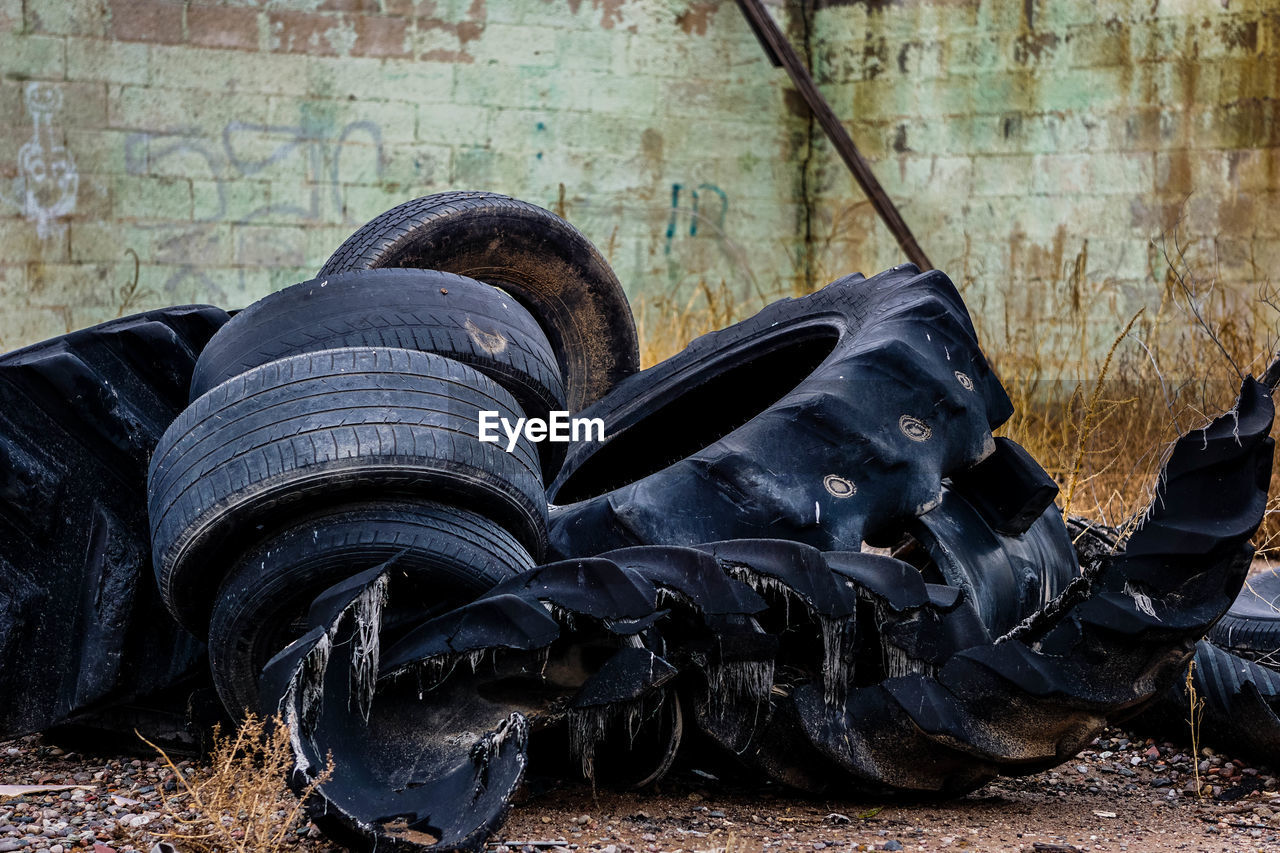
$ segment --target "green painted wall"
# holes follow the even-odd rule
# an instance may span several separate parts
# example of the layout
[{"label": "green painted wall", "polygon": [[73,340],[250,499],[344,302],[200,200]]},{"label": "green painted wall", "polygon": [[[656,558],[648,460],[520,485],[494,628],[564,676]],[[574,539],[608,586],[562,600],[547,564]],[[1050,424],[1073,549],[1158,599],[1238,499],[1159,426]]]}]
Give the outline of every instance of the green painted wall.
[{"label": "green painted wall", "polygon": [[[137,310],[193,300],[235,306],[308,276],[363,221],[407,198],[452,188],[493,188],[562,211],[603,249],[633,298],[694,299],[700,283],[727,286],[742,303],[809,288],[855,268],[870,272],[900,260],[895,245],[729,0],[51,0],[0,0],[0,291],[0,350]],[[807,0],[770,6],[816,69],[818,80],[934,261],[966,285],[976,306],[999,312],[1006,298],[1058,277],[1088,240],[1088,268],[1139,302],[1154,284],[1148,241],[1183,211],[1186,230],[1210,249],[1224,282],[1244,282],[1280,262],[1280,12],[1276,3],[1076,0]]]}]

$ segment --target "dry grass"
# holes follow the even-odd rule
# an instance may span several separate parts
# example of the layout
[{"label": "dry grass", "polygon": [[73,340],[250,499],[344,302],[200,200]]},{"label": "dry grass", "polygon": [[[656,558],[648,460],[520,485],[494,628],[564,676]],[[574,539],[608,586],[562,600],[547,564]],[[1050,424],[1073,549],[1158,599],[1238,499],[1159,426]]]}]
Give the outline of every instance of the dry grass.
[{"label": "dry grass", "polygon": [[[961,263],[955,273],[956,283],[967,300],[981,344],[1013,400],[1016,413],[999,432],[1023,444],[1071,496],[1071,512],[1121,527],[1132,523],[1150,502],[1156,476],[1173,439],[1231,407],[1244,373],[1262,374],[1280,342],[1280,297],[1271,283],[1255,272],[1252,292],[1217,284],[1212,241],[1181,238],[1176,231],[1153,242],[1149,258],[1150,286],[1140,289],[1088,276],[1088,244],[1045,279],[1014,293],[993,293]],[[643,365],[649,366],[679,351],[693,338],[747,317],[763,306],[759,299],[737,300],[723,283],[716,289],[705,284],[680,300],[665,296],[640,300],[636,307]],[[1255,541],[1261,551],[1280,550],[1280,476],[1273,476],[1272,499],[1263,528]]]},{"label": "dry grass", "polygon": [[714,288],[703,281],[688,295],[661,294],[643,297],[634,305],[642,367],[646,368],[670,357],[683,349],[694,339],[702,335],[738,322],[763,307],[764,301],[754,300],[744,305],[724,281]]},{"label": "dry grass", "polygon": [[[1123,291],[1113,282],[1087,280],[1087,244],[1054,280],[1017,299],[1005,300],[1002,313],[984,311],[981,301],[970,306],[984,349],[1015,403],[1015,416],[999,431],[1024,445],[1070,494],[1072,512],[1123,528],[1133,523],[1150,503],[1159,469],[1176,437],[1231,407],[1244,373],[1260,376],[1277,347],[1278,304],[1270,282],[1259,282],[1251,294],[1219,286],[1213,276],[1199,271],[1213,265],[1192,255],[1174,234],[1153,244],[1153,280],[1160,275],[1154,299]],[[1255,545],[1273,552],[1280,543],[1280,477],[1273,475],[1270,506]],[[1123,328],[1111,350],[1104,350],[1106,341]],[[1121,317],[1135,316],[1125,328]]]},{"label": "dry grass", "polygon": [[180,793],[167,799],[164,806],[175,825],[159,837],[185,853],[270,853],[297,847],[297,829],[306,823],[301,811],[307,797],[332,774],[332,764],[298,798],[286,786],[285,779],[294,766],[287,727],[278,719],[266,720],[250,714],[233,735],[214,732],[214,746],[208,766],[184,773],[162,749],[146,741],[161,757],[176,779]]},{"label": "dry grass", "polygon": [[1194,674],[1196,663],[1193,658],[1188,664],[1185,676],[1185,687],[1187,692],[1189,716],[1187,721],[1189,726],[1191,745],[1191,754],[1197,758],[1192,763],[1194,775],[1196,794],[1199,799],[1204,799],[1206,793],[1205,788],[1209,787],[1210,793],[1212,788],[1203,784],[1201,780],[1199,768],[1200,744],[1200,732],[1206,700],[1199,696],[1194,684]]}]

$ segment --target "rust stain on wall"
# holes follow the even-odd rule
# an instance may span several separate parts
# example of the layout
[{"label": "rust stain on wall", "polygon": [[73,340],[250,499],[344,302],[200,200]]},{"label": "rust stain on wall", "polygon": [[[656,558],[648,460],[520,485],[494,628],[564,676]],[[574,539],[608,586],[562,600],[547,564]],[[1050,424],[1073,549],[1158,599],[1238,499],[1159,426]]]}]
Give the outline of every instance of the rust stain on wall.
[{"label": "rust stain on wall", "polygon": [[[612,29],[623,20],[622,8],[627,0],[591,0],[592,9],[600,12],[600,26],[606,30]],[[575,15],[579,13],[585,0],[568,0],[569,8]]]},{"label": "rust stain on wall", "polygon": [[675,20],[677,24],[686,34],[703,36],[707,34],[709,25],[720,4],[716,2],[692,2],[685,11],[677,15]]},{"label": "rust stain on wall", "polygon": [[1035,32],[1029,31],[1018,36],[1014,42],[1014,59],[1021,66],[1047,58],[1059,46],[1060,38],[1052,32]]}]

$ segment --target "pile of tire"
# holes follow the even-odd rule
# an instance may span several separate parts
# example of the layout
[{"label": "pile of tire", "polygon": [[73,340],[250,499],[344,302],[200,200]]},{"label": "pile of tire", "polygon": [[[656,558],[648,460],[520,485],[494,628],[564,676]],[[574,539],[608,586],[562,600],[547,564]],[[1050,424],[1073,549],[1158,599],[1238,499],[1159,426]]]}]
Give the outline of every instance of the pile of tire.
[{"label": "pile of tire", "polygon": [[[1155,700],[1184,670],[1195,643],[1231,604],[1249,564],[1271,464],[1272,389],[1248,378],[1234,410],[1178,441],[1162,474],[1161,495],[1123,548],[1092,557],[1083,572],[1007,632],[996,634],[969,585],[930,581],[931,569],[867,551],[823,551],[795,541],[739,539],[690,547],[643,545],[548,564],[503,582],[475,601],[444,614],[397,624],[382,615],[403,596],[393,566],[379,566],[322,594],[308,615],[308,632],[266,666],[263,682],[294,732],[296,789],[318,785],[313,819],[335,838],[360,849],[477,849],[500,824],[522,780],[583,774],[597,783],[642,784],[660,777],[680,751],[719,754],[745,779],[767,778],[821,796],[961,795],[997,776],[1035,773],[1069,760],[1106,725]],[[976,576],[1000,561],[978,544],[960,563]],[[1213,514],[1203,512],[1203,496],[1225,481]],[[972,516],[959,515],[958,529],[980,532]],[[329,759],[340,769],[331,779],[322,775]],[[377,748],[393,738],[399,749]]]},{"label": "pile of tire", "polygon": [[[617,280],[582,236],[551,214],[502,197],[463,194],[412,201],[364,226],[316,277],[249,306],[214,336],[195,365],[191,404],[159,443],[150,474],[154,561],[162,595],[182,624],[208,634],[214,679],[229,708],[280,712],[293,732],[296,789],[317,788],[313,817],[333,835],[359,848],[476,848],[495,830],[522,781],[584,775],[596,783],[639,785],[661,777],[680,753],[718,753],[739,768],[810,792],[961,795],[1002,774],[1032,773],[1071,757],[1113,716],[1150,702],[1186,662],[1191,645],[1227,608],[1238,589],[1270,462],[1271,389],[1249,379],[1234,412],[1180,443],[1164,472],[1164,493],[1124,548],[1093,560],[1082,575],[1048,475],[1016,443],[992,436],[1013,408],[982,353],[960,296],[944,274],[904,265],[868,278],[857,273],[698,340],[666,362],[637,373],[634,325]],[[558,446],[513,436],[508,450],[480,441],[479,411],[542,419],[565,407],[603,425],[603,434]],[[1196,503],[1208,480],[1237,484],[1206,524]]]},{"label": "pile of tire", "polygon": [[[166,401],[138,418],[157,371],[119,368],[112,349],[85,371],[63,351],[89,358],[109,330],[33,352],[0,378],[36,401],[46,385],[117,370],[120,395],[93,384],[94,422],[114,425],[90,444],[72,418],[60,438],[146,470],[146,525],[98,522],[89,507],[57,528],[91,530],[85,585],[110,568],[113,540],[131,544],[128,572],[150,561],[163,607],[207,648],[213,683],[228,713],[278,715],[290,729],[296,790],[314,790],[311,815],[331,835],[359,849],[478,849],[499,824],[521,784],[585,777],[599,784],[648,785],[690,753],[809,792],[959,796],[997,775],[1033,773],[1071,758],[1107,721],[1140,709],[1168,687],[1240,589],[1267,497],[1274,378],[1245,379],[1235,409],[1177,443],[1161,476],[1159,498],[1126,541],[1077,555],[1050,478],[1018,444],[994,435],[1013,407],[982,352],[960,294],[944,273],[903,265],[869,277],[854,274],[699,339],[668,360],[640,372],[634,319],[620,284],[598,251],[573,226],[542,208],[492,193],[456,192],[416,199],[379,216],[350,236],[313,279],[278,291],[233,315],[205,307],[121,327],[147,329],[151,348],[173,356]],[[52,468],[34,453],[43,419],[0,433],[0,455],[22,462],[24,475],[0,481],[0,518],[36,519],[33,482]],[[549,420],[562,411],[604,427],[562,444],[516,430],[487,441],[483,423]],[[134,483],[115,502],[141,518],[141,489]],[[87,467],[89,482],[108,488],[110,471]],[[198,652],[189,646],[167,664],[189,667]]]},{"label": "pile of tire", "polygon": [[147,476],[153,567],[162,599],[180,624],[207,641],[214,684],[230,713],[258,710],[257,680],[263,665],[290,642],[317,593],[393,556],[399,572],[419,587],[421,612],[442,612],[535,565],[546,553],[547,523],[544,477],[557,473],[564,445],[515,439],[509,448],[479,439],[478,420],[482,411],[512,423],[591,402],[638,363],[634,327],[622,288],[594,247],[567,222],[535,206],[489,193],[449,193],[409,202],[376,219],[348,240],[316,278],[272,294],[236,314],[207,343],[193,368],[189,405],[159,438]]}]

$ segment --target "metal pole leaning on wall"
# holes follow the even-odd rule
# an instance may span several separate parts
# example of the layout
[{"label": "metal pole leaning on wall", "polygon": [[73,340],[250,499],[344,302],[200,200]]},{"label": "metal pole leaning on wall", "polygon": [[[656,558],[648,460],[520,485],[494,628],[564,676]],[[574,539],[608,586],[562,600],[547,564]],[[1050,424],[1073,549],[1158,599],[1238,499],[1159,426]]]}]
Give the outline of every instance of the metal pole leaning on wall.
[{"label": "metal pole leaning on wall", "polygon": [[892,201],[887,195],[841,122],[817,87],[812,77],[789,41],[759,0],[738,0],[739,6],[774,65],[784,67],[815,117],[881,218],[893,235],[908,259],[923,270],[932,269],[932,265]]}]

